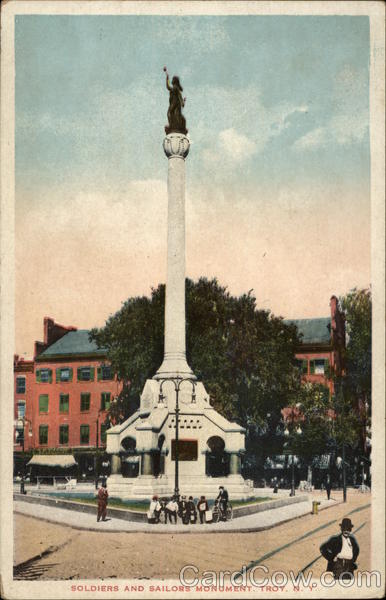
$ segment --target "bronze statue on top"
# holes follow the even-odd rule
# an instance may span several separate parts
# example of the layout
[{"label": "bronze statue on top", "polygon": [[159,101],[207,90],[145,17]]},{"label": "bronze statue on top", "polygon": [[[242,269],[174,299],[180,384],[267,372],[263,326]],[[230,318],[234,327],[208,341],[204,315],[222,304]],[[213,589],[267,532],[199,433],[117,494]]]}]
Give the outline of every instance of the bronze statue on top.
[{"label": "bronze statue on top", "polygon": [[185,118],[181,113],[187,99],[182,97],[182,93],[183,89],[177,76],[173,76],[172,83],[170,86],[169,75],[165,66],[163,70],[166,74],[166,86],[170,93],[169,98],[169,107],[167,115],[168,119],[168,125],[164,127],[166,134],[175,133],[181,133],[185,135],[189,132],[186,127],[186,122]]}]

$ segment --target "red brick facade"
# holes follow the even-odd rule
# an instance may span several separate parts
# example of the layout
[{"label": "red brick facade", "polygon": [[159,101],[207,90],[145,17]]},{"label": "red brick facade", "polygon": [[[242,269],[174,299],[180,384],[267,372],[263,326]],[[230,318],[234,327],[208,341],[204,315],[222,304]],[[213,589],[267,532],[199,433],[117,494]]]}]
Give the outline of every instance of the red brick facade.
[{"label": "red brick facade", "polygon": [[297,360],[302,361],[302,373],[304,381],[316,384],[321,384],[328,387],[331,395],[334,393],[334,384],[332,378],[333,375],[344,375],[344,369],[345,329],[345,320],[344,315],[339,309],[337,297],[331,296],[330,303],[331,317],[328,326],[330,334],[329,340],[317,339],[302,342],[295,356]]},{"label": "red brick facade", "polygon": [[14,434],[14,450],[19,452],[23,450],[23,445],[25,450],[30,450],[33,446],[32,425],[33,417],[32,400],[34,381],[34,360],[25,360],[16,355],[14,357],[14,417],[15,421]]},{"label": "red brick facade", "polygon": [[[14,401],[15,423],[15,451],[23,451],[22,437],[16,431],[24,426],[24,450],[36,450],[46,448],[93,449],[105,447],[104,425],[109,404],[120,393],[121,385],[109,372],[109,366],[106,360],[106,353],[87,343],[86,332],[79,331],[73,327],[64,327],[57,324],[52,319],[44,318],[44,342],[36,342],[34,359],[26,362],[15,355],[14,368],[15,390]],[[71,333],[73,352],[68,351],[68,345],[60,347],[56,350],[57,342]],[[81,352],[77,352],[77,341],[80,337],[82,343]]]},{"label": "red brick facade", "polygon": [[[102,380],[99,373],[103,361],[93,358],[85,358],[80,359],[71,359],[39,362],[35,362],[35,381],[33,386],[32,403],[34,448],[49,447],[101,447],[105,446],[102,429],[107,413],[106,407],[120,391],[119,385],[116,380]],[[86,381],[78,380],[79,369],[90,369],[91,379]],[[71,381],[60,381],[59,373],[68,370],[71,375]],[[50,382],[40,382],[38,374],[48,370]],[[60,426],[68,426],[68,431],[60,441]],[[47,441],[42,440],[42,426],[48,426]],[[81,440],[81,427],[88,428],[88,436],[84,434],[87,430],[83,429],[83,440]],[[45,398],[48,397],[48,405],[46,413]],[[107,395],[102,402],[102,393]]]}]

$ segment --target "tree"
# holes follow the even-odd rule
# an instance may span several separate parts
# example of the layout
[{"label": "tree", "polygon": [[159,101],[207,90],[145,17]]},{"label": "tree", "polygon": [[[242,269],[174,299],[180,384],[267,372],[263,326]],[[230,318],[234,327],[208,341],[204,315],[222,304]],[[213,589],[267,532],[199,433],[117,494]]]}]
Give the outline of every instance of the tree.
[{"label": "tree", "polygon": [[[256,309],[256,298],[249,292],[238,297],[233,296],[214,279],[201,278],[196,282],[186,280],[187,330],[187,359],[198,379],[203,381],[216,409],[226,417],[248,428],[259,426],[274,432],[281,420],[281,409],[290,403],[299,388],[300,381],[294,358],[296,347],[299,343],[296,327],[284,323],[282,319],[271,315],[269,311]],[[112,409],[113,418],[117,423],[127,417],[136,407],[146,379],[152,377],[162,362],[163,350],[164,306],[165,286],[160,284],[157,289],[152,289],[151,297],[141,297],[129,298],[115,315],[110,317],[103,328],[91,330],[91,338],[101,347],[106,348],[113,368],[125,385],[119,401]]]},{"label": "tree", "polygon": [[372,308],[371,289],[353,290],[339,300],[345,313],[346,325],[346,332],[348,339],[345,356],[346,372],[343,381],[345,393],[349,396],[356,407],[360,415],[371,415],[371,374],[372,352],[371,340]]},{"label": "tree", "polygon": [[309,465],[314,457],[328,452],[333,431],[333,403],[329,393],[329,389],[324,385],[305,382],[300,388],[296,404],[291,406],[287,411],[288,415],[286,420],[293,431],[296,428],[301,428],[298,435],[294,435],[292,440],[294,452],[304,459],[305,464]]},{"label": "tree", "polygon": [[369,465],[370,445],[368,441],[370,434],[371,404],[371,374],[372,352],[371,338],[372,306],[371,289],[358,290],[355,288],[339,300],[345,315],[347,341],[344,359],[345,365],[345,371],[342,376],[335,379],[336,399],[336,424],[335,431],[337,445],[342,446],[344,450],[347,444],[353,453],[359,454],[360,460],[365,460],[367,471]]}]

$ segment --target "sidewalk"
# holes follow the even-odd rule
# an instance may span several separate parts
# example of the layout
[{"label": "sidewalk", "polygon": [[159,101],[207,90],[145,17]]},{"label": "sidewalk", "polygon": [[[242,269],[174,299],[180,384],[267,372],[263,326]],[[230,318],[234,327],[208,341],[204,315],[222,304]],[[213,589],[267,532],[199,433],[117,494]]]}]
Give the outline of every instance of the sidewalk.
[{"label": "sidewalk", "polygon": [[[18,501],[14,501],[14,512],[53,523],[70,527],[79,530],[112,532],[126,532],[131,533],[135,532],[154,533],[195,533],[248,532],[265,530],[285,522],[311,513],[312,505],[312,500],[237,518],[229,522],[222,522],[214,524],[190,524],[186,525],[180,524],[153,524],[133,522],[117,518],[111,519],[107,513],[109,519],[105,522],[96,522],[96,515],[65,509],[46,506]],[[324,498],[313,495],[311,499],[320,501],[319,511],[338,504],[341,502],[332,499],[328,501]]]}]

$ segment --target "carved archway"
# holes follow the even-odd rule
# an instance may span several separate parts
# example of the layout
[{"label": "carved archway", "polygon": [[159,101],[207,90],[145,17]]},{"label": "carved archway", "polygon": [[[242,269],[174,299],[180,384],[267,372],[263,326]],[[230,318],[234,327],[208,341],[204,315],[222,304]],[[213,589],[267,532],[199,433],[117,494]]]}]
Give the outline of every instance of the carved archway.
[{"label": "carved archway", "polygon": [[219,436],[211,436],[207,441],[206,466],[206,475],[213,477],[222,477],[229,474],[229,461],[228,456],[225,451],[225,441]]},{"label": "carved archway", "polygon": [[158,439],[157,446],[157,450],[153,452],[153,470],[154,476],[158,477],[164,473],[165,466],[164,461],[164,453],[163,451],[165,443],[165,435],[161,434]]},{"label": "carved archway", "polygon": [[130,436],[129,436],[121,440],[121,465],[122,477],[133,478],[138,477],[139,471],[140,458],[137,453],[136,448],[136,439]]}]

